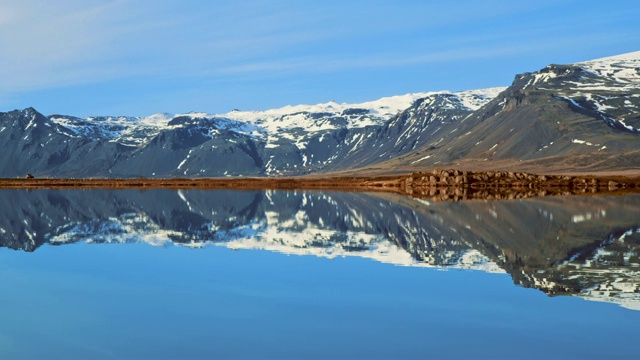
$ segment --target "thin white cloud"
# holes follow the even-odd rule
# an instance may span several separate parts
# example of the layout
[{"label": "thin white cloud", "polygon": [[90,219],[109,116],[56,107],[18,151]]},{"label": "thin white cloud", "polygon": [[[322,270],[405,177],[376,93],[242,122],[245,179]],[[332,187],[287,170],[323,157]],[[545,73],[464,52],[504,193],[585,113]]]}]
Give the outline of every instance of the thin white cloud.
[{"label": "thin white cloud", "polygon": [[196,11],[180,8],[182,12],[172,13],[172,6],[151,6],[159,2],[122,1],[102,2],[66,2],[64,6],[55,6],[43,1],[25,1],[0,5],[0,13],[4,14],[0,23],[0,77],[0,92],[17,91],[81,84],[134,76],[188,76],[212,67],[273,53],[293,46],[338,36],[341,32],[331,29],[303,28],[306,20],[289,11],[275,12],[269,11],[267,4],[251,7],[241,4],[237,6],[246,8],[243,13],[222,3],[212,12],[201,14]]},{"label": "thin white cloud", "polygon": [[[378,69],[525,55],[561,48],[572,41],[596,46],[604,40],[611,43],[635,37],[625,32],[587,29],[577,35],[567,30],[561,19],[545,21],[546,27],[539,29],[537,20],[518,26],[518,31],[495,31],[502,28],[495,19],[553,7],[556,1],[528,3],[498,2],[433,2],[409,5],[405,3],[333,2],[303,6],[297,3],[233,1],[185,2],[130,0],[110,1],[72,0],[62,2],[23,0],[0,2],[0,94],[104,82],[116,79],[140,77],[224,77],[257,75],[265,77],[287,74],[311,74],[337,72],[354,69]],[[466,31],[457,30],[466,25]]]},{"label": "thin white cloud", "polygon": [[[99,62],[110,57],[109,51],[113,48],[109,43],[118,39],[118,34],[123,29],[112,26],[123,16],[119,15],[125,2],[118,1],[106,3],[83,3],[76,8],[50,6],[43,9],[46,4],[35,2],[24,2],[7,9],[6,4],[0,11],[12,10],[12,18],[0,25],[0,46],[3,50],[0,56],[0,75],[3,79],[3,86],[15,90],[51,86],[58,82],[63,85],[76,82],[82,77],[98,75],[106,73]],[[86,68],[91,62],[99,66],[88,73]]]},{"label": "thin white cloud", "polygon": [[508,37],[504,41],[494,45],[473,45],[419,54],[404,54],[400,56],[396,54],[368,54],[360,56],[340,56],[302,57],[247,63],[217,68],[213,71],[201,74],[210,76],[215,75],[260,74],[273,77],[276,73],[325,72],[334,72],[352,69],[371,69],[433,64],[460,61],[471,62],[475,60],[502,59],[506,57],[523,56],[545,51],[565,48],[569,42],[588,42],[592,46],[611,44],[612,36],[605,34],[597,36],[588,35],[576,36],[570,33],[563,37],[558,36],[553,39],[547,39],[520,43],[514,42]]}]

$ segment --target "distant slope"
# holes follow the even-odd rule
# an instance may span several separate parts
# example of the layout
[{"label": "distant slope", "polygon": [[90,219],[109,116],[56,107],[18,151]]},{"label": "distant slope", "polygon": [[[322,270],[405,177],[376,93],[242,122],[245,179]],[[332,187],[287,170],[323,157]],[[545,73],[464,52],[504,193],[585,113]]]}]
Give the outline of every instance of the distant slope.
[{"label": "distant slope", "polygon": [[568,65],[551,65],[537,72],[518,75],[511,86],[495,99],[456,125],[455,131],[434,136],[424,146],[405,156],[377,165],[377,169],[408,169],[454,166],[475,170],[496,169],[541,172],[601,172],[640,171],[640,51],[619,56]]},{"label": "distant slope", "polygon": [[[440,122],[470,113],[492,99],[502,88],[456,93],[444,92],[413,94],[386,98],[361,104],[339,104],[332,102],[310,106],[303,105],[259,112],[234,111],[220,115],[200,113],[177,114],[157,114],[147,118],[124,117],[94,117],[86,119],[61,115],[44,116],[33,109],[0,113],[0,137],[15,150],[0,161],[1,177],[23,176],[28,173],[38,176],[71,177],[200,177],[297,175],[351,168],[357,164],[365,165],[406,153],[422,145],[427,136],[422,135],[424,131],[434,131]],[[401,111],[410,106],[410,112],[424,113],[424,128],[406,120]],[[434,123],[429,130],[427,123]]]}]

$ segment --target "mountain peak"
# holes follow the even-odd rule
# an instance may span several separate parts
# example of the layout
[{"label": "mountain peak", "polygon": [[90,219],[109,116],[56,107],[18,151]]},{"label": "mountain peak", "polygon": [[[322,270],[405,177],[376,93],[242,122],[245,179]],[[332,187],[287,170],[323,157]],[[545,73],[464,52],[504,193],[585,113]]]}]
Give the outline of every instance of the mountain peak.
[{"label": "mountain peak", "polygon": [[640,51],[634,51],[636,52],[631,52],[617,55],[600,58],[581,62],[575,64],[581,64],[594,62],[598,62],[623,61],[640,61]]}]

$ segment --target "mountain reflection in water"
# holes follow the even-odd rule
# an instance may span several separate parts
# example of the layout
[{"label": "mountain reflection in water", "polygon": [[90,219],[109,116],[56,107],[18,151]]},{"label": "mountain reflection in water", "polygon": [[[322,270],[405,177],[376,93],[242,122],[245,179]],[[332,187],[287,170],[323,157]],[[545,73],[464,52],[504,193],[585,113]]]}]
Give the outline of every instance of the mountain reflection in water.
[{"label": "mountain reflection in water", "polygon": [[236,249],[259,249],[299,255],[314,255],[323,257],[356,256],[399,265],[473,269],[489,272],[508,272],[516,284],[539,289],[550,295],[573,295],[592,300],[616,303],[630,309],[640,310],[640,195],[547,197],[510,201],[472,201],[435,203],[394,194],[303,191],[262,191],[84,190],[9,190],[0,192],[1,201],[12,206],[3,208],[0,217],[0,246],[18,250],[33,251],[44,244],[58,245],[81,242],[94,243],[121,243],[142,242],[163,246],[170,244],[192,247],[215,245]]}]

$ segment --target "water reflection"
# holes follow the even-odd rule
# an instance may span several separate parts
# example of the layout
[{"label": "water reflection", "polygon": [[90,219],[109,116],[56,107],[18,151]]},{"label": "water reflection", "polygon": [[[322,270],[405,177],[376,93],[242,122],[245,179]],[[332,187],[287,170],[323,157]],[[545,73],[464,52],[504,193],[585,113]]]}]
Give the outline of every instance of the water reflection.
[{"label": "water reflection", "polygon": [[393,194],[296,191],[254,191],[90,190],[78,191],[34,190],[6,190],[0,192],[0,199],[5,204],[0,215],[0,246],[18,250],[33,251],[44,244],[59,245],[81,242],[92,243],[121,243],[142,242],[162,246],[173,244],[191,247],[217,245],[235,249],[260,249],[285,253],[326,257],[356,256],[399,265],[474,269],[489,272],[507,272],[520,286],[537,288],[550,295],[575,295],[590,300],[612,302],[631,309],[640,310],[640,195],[619,196],[551,197],[509,201],[470,201],[451,203],[436,203]]}]

